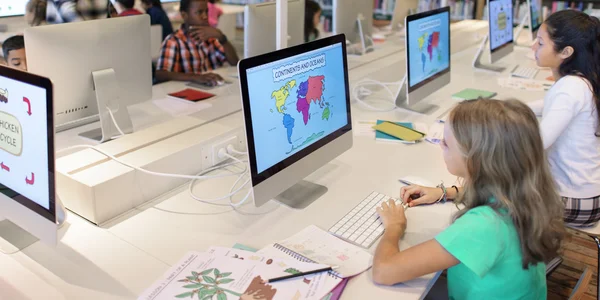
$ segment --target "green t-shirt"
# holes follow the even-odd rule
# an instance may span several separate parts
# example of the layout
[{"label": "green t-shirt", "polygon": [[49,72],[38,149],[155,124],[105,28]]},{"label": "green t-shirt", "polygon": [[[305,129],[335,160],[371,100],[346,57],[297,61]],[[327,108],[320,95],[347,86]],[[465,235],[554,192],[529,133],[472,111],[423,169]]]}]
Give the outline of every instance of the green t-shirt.
[{"label": "green t-shirt", "polygon": [[522,266],[522,257],[519,238],[510,217],[498,215],[490,206],[480,206],[470,210],[437,236],[436,240],[461,263],[448,269],[448,286],[449,298],[454,300],[477,299],[510,299],[546,299],[547,292],[544,263],[539,263],[524,270]]}]

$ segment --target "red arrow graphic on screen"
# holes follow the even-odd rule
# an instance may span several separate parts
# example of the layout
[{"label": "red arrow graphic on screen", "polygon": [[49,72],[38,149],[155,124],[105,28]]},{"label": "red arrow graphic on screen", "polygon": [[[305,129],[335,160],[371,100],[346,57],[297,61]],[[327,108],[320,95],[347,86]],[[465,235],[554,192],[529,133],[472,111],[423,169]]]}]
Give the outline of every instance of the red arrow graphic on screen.
[{"label": "red arrow graphic on screen", "polygon": [[5,170],[9,172],[10,172],[10,168],[2,162],[0,164],[1,169]]},{"label": "red arrow graphic on screen", "polygon": [[28,107],[27,114],[28,112],[28,116],[29,115],[33,114],[31,112],[31,107],[30,100],[28,98],[24,97],[23,98],[23,102],[27,103]]},{"label": "red arrow graphic on screen", "polygon": [[25,180],[27,185],[33,185],[35,181],[35,175],[32,171],[31,175],[31,179],[28,179],[26,176]]}]

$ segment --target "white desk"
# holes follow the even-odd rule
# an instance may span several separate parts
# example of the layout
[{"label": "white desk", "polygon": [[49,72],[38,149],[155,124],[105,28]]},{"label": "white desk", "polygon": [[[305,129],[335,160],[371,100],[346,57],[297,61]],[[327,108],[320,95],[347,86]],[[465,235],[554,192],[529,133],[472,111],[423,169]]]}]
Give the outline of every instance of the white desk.
[{"label": "white desk", "polygon": [[[230,246],[237,242],[260,248],[271,242],[283,239],[311,224],[327,229],[373,190],[396,196],[401,185],[396,181],[400,176],[414,175],[436,183],[441,180],[452,185],[456,179],[447,172],[439,148],[427,143],[411,145],[377,143],[372,138],[356,136],[353,148],[306,179],[328,186],[329,190],[321,199],[302,211],[292,210],[271,202],[260,208],[255,208],[250,204],[240,208],[246,213],[234,212],[227,208],[207,205],[191,200],[184,189],[178,189],[121,217],[102,228],[95,227],[69,212],[67,223],[61,232],[64,236],[57,248],[50,248],[39,242],[19,253],[11,255],[0,254],[0,299],[35,299],[43,297],[50,299],[131,299],[148,287],[188,250],[203,250],[212,245]],[[439,111],[426,116],[401,110],[385,113],[368,112],[353,104],[352,120],[380,118],[431,123],[439,114],[452,106],[451,94],[467,87],[474,87],[497,91],[499,100],[514,97],[529,101],[543,97],[543,92],[527,92],[499,89],[495,74],[473,72],[469,64],[476,50],[473,46],[452,58],[452,83],[425,100],[440,105]],[[369,271],[350,281],[343,294],[343,299],[419,299],[433,282],[434,273],[394,287],[384,287],[373,285]],[[408,230],[400,244],[403,249],[432,238],[450,223],[454,205],[450,203],[408,209]],[[358,67],[350,73],[351,84],[366,77],[382,80],[392,78],[400,79],[404,73],[403,56],[395,56]],[[170,118],[149,102],[132,109],[136,129]],[[214,112],[236,111],[239,106],[239,96],[232,91],[227,97],[213,99],[213,109],[200,112],[196,116],[209,120]],[[233,177],[199,183],[197,190],[207,197],[215,196],[229,191]],[[71,143],[81,143],[73,134],[82,128],[58,134],[57,144],[59,149]],[[155,97],[160,98],[169,92],[183,88],[183,83],[170,83],[154,87]],[[525,61],[525,51],[517,50],[513,55],[499,63],[511,66],[511,61]],[[239,126],[242,121],[238,111],[239,118],[229,126]]]}]

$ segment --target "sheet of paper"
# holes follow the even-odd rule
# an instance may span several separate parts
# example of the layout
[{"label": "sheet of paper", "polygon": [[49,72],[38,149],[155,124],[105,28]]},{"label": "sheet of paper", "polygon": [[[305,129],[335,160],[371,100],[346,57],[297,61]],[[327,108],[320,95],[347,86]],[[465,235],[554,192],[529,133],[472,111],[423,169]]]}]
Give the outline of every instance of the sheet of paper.
[{"label": "sheet of paper", "polygon": [[[295,235],[285,240],[278,243],[280,245],[296,253],[312,260],[318,263],[337,267],[335,271],[345,278],[359,274],[370,268],[372,261],[372,255],[360,248],[344,241],[313,225],[311,225]],[[283,252],[273,245],[269,245],[256,253],[265,256],[276,255],[277,252]]]},{"label": "sheet of paper", "polygon": [[443,138],[444,125],[443,121],[437,121],[431,125],[428,132],[427,137],[426,135],[425,140],[433,144],[438,145],[441,141]]},{"label": "sheet of paper", "polygon": [[[305,299],[316,300],[320,299],[328,293],[325,289],[325,284],[333,285],[328,290],[335,288],[334,282],[328,282],[326,278],[332,278],[325,272],[266,284],[266,279],[293,274],[301,270],[285,267],[274,264],[267,264],[269,260],[257,260],[237,258],[225,254],[223,250],[213,250],[213,253],[188,252],[180,262],[175,265],[159,280],[142,294],[138,299],[151,300],[174,299],[178,298],[187,299],[203,299],[207,296],[214,295],[212,299],[227,300],[235,299],[246,300],[254,299],[273,300]],[[312,270],[324,266],[312,264],[308,264]],[[242,250],[236,250],[238,254],[245,256]],[[250,251],[247,255],[254,255]]]},{"label": "sheet of paper", "polygon": [[543,91],[547,90],[552,86],[552,82],[540,80],[536,80],[520,78],[512,77],[499,77],[498,80],[498,84],[502,87],[507,88],[524,90],[529,91]]},{"label": "sheet of paper", "polygon": [[175,117],[180,116],[189,115],[211,107],[212,106],[209,102],[203,101],[196,102],[196,103],[183,100],[179,100],[170,98],[161,99],[153,100],[154,105],[169,114]]},{"label": "sheet of paper", "polygon": [[[193,252],[188,252],[183,258],[168,271],[164,276],[138,297],[139,300],[171,299],[180,298],[204,299],[205,296],[211,295],[224,294],[218,299],[240,299],[245,293],[257,275],[257,264],[251,261],[242,261],[223,256],[216,256],[205,253]],[[199,298],[199,294],[206,295]]]},{"label": "sheet of paper", "polygon": [[[264,276],[270,273],[274,277],[282,276],[292,274],[295,272],[305,272],[326,267],[327,265],[316,264],[300,262],[289,257],[273,257],[261,256],[254,252],[231,248],[221,247],[212,247],[207,250],[207,253],[220,256],[224,256],[247,261],[253,261],[259,263],[260,269],[260,274]],[[282,292],[294,290],[294,296],[286,292],[285,295],[291,296],[288,298],[283,294],[278,294],[276,299],[290,299],[296,295],[295,291],[299,291],[300,295],[304,297],[298,299],[321,299],[334,289],[342,280],[341,279],[330,275],[326,272],[303,277],[304,279],[299,278],[295,280],[287,280],[273,283],[272,286]],[[300,286],[305,288],[297,288],[299,282]]]}]

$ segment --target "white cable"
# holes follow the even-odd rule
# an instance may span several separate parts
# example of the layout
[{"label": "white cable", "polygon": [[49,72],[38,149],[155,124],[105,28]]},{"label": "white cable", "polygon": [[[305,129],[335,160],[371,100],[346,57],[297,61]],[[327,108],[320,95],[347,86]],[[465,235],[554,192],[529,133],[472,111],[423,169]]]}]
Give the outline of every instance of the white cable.
[{"label": "white cable", "polygon": [[244,152],[238,151],[232,146],[234,145],[229,144],[227,147],[227,151],[229,154],[246,155],[248,154],[248,152]]},{"label": "white cable", "polygon": [[[128,167],[150,175],[175,178],[188,179],[194,180],[197,179],[222,178],[242,174],[247,171],[247,167],[244,165],[244,170],[238,173],[226,174],[222,174],[207,176],[192,175],[176,174],[157,172],[147,170],[127,163],[122,161],[116,157],[108,153],[93,146],[89,145],[78,145],[69,147],[56,151],[59,153],[75,149],[91,149],[102,154],[118,163]],[[224,167],[222,166],[216,166],[201,172],[203,173]],[[236,164],[242,161],[237,160]]]},{"label": "white cable", "polygon": [[[396,109],[395,103],[388,102],[391,100],[393,102],[396,95],[388,86],[393,85],[397,85],[402,83],[402,81],[394,82],[382,82],[375,80],[367,78],[362,80],[355,84],[352,90],[352,95],[355,100],[362,105],[371,110],[379,112],[385,112],[392,111]],[[372,94],[371,90],[365,88],[365,86],[369,86],[372,85],[377,85],[383,87],[387,91],[390,96],[390,99],[384,99],[372,101],[379,98],[371,98],[370,101],[373,102],[380,102],[393,105],[388,108],[382,108],[376,107],[371,105],[361,98],[361,96],[368,96]],[[399,88],[401,89],[401,85]]]},{"label": "white cable", "polygon": [[[215,203],[215,202],[226,199],[230,198],[234,195],[238,193],[244,186],[250,182],[250,179],[246,180],[239,188],[234,191],[234,188],[230,189],[229,194],[216,198],[209,199],[201,198],[193,194],[193,188],[197,180],[195,179],[190,182],[188,191],[191,197],[196,200],[208,204],[213,204],[221,206],[230,206],[223,204]],[[247,172],[247,168],[248,167],[244,166],[244,170],[238,177],[234,184],[234,187]],[[226,156],[234,160],[235,162],[234,164],[240,163],[244,163],[244,162],[230,155],[225,153],[225,157]]]},{"label": "white cable", "polygon": [[120,137],[125,136],[125,134],[121,129],[118,124],[115,118],[111,109],[108,106],[106,107],[111,118],[113,122],[113,123],[120,134],[119,138]]},{"label": "white cable", "polygon": [[[229,205],[230,205],[234,208],[240,207],[240,206],[246,202],[250,195],[252,191],[252,189],[249,189],[249,190],[242,200],[241,200],[237,203],[233,203],[232,199],[231,198],[233,195],[229,197]],[[241,174],[236,181],[232,186],[230,190],[230,192],[235,189],[235,188],[238,183],[243,177],[246,174]],[[250,177],[248,180],[237,189],[237,191],[241,190],[250,180]]]}]

